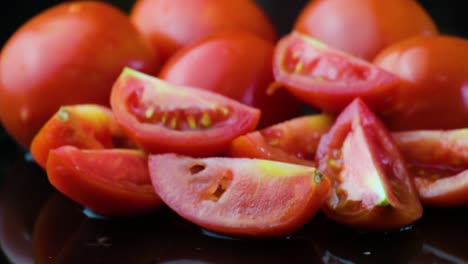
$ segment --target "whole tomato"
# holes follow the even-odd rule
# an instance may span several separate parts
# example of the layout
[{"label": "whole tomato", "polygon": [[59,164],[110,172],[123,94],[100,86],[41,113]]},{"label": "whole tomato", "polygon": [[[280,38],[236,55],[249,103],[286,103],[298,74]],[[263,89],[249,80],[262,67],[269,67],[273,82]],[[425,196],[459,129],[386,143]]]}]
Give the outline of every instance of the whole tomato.
[{"label": "whole tomato", "polygon": [[156,54],[123,12],[105,3],[93,2],[74,2],[60,4],[45,11],[30,20],[14,33],[3,48],[0,58],[0,119],[8,133],[19,143],[25,147],[29,146],[31,139],[40,128],[58,109],[61,105],[83,103],[109,104],[110,89],[125,65],[145,72],[155,74],[159,66]]},{"label": "whole tomato", "polygon": [[276,36],[275,30],[268,18],[258,6],[251,0],[169,0],[138,0],[132,9],[131,19],[150,41],[154,48],[158,49],[164,61],[180,48],[209,35],[228,30],[242,29],[256,34],[266,39],[273,41]]},{"label": "whole tomato", "polygon": [[427,36],[425,37],[416,37],[394,44],[380,53],[375,60],[375,64],[397,75],[407,82],[396,98],[393,109],[383,114],[382,116],[388,127],[395,130],[424,129],[443,129],[468,127],[468,39],[450,36]]},{"label": "whole tomato", "polygon": [[308,34],[317,39],[326,43],[331,46],[345,51],[359,57],[369,60],[373,59],[378,52],[390,44],[414,35],[421,35],[436,34],[437,30],[436,26],[431,18],[421,6],[416,1],[400,0],[385,1],[381,0],[316,0],[309,3],[303,10],[296,22],[294,29],[302,33]]}]

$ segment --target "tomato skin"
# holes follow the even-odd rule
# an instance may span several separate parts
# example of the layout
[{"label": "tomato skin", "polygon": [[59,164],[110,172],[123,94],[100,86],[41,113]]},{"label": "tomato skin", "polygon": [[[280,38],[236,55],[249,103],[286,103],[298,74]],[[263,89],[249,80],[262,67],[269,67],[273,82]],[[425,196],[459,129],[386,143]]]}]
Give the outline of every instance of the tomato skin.
[{"label": "tomato skin", "polygon": [[282,236],[290,234],[299,229],[316,214],[323,202],[330,186],[327,178],[322,178],[315,168],[265,160],[226,158],[209,158],[199,159],[171,154],[149,155],[149,168],[155,190],[170,208],[186,219],[206,229],[228,235],[261,237]]},{"label": "tomato skin", "polygon": [[153,190],[147,165],[147,158],[146,154],[138,150],[113,149],[95,150],[81,150],[71,146],[63,146],[49,152],[46,169],[50,183],[58,190],[73,200],[99,214],[110,216],[114,216],[138,214],[159,208],[163,203]]},{"label": "tomato skin", "polygon": [[248,32],[236,31],[225,33],[206,38],[175,53],[162,69],[158,77],[174,84],[197,87],[216,92],[261,110],[263,114],[258,127],[265,127],[291,118],[298,113],[300,103],[286,91],[282,89],[276,91],[271,95],[267,94],[267,90],[274,80],[271,66],[274,48],[273,44]]},{"label": "tomato skin", "polygon": [[258,6],[252,0],[227,0],[223,1],[213,0],[173,0],[169,1],[161,0],[140,0],[135,3],[130,14],[131,19],[152,44],[154,48],[160,52],[164,61],[168,59],[176,50],[210,35],[226,31],[237,30],[244,30],[255,34],[270,41],[274,41],[276,37],[276,33],[271,23],[268,18]]},{"label": "tomato skin", "polygon": [[323,208],[325,214],[335,221],[351,226],[371,230],[381,230],[398,229],[414,222],[422,216],[422,207],[412,181],[406,168],[403,159],[396,146],[391,135],[376,116],[360,99],[356,99],[339,115],[330,131],[321,138],[316,156],[319,170],[330,178],[333,186]]},{"label": "tomato skin", "polygon": [[294,27],[294,30],[307,34],[324,42],[331,46],[367,60],[372,60],[381,50],[390,45],[406,38],[417,35],[433,35],[438,33],[435,23],[428,14],[417,1],[397,0],[392,1],[370,0],[330,0],[322,1],[311,1],[303,10],[299,16]]},{"label": "tomato skin", "polygon": [[[4,127],[13,138],[24,147],[28,147],[34,135],[61,105],[84,103],[93,103],[108,105],[110,92],[113,82],[125,65],[155,75],[159,66],[158,58],[146,41],[123,13],[108,4],[97,2],[62,3],[45,11],[30,20],[13,34],[2,50],[0,60],[0,119]],[[109,30],[116,27],[120,30]]]},{"label": "tomato skin", "polygon": [[464,128],[468,126],[468,105],[466,96],[468,88],[468,40],[451,36],[430,36],[426,37],[415,37],[395,44],[382,51],[376,58],[374,63],[383,68],[401,77],[406,83],[395,101],[394,107],[382,115],[383,120],[390,129],[395,130],[436,129],[447,129]]}]

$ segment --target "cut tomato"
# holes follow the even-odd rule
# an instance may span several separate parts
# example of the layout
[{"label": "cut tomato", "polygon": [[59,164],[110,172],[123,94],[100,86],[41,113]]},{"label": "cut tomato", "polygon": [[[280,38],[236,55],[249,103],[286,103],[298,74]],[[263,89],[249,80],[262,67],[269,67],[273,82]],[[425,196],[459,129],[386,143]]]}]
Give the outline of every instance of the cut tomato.
[{"label": "cut tomato", "polygon": [[83,150],[70,146],[64,146],[50,151],[47,163],[47,172],[50,183],[66,196],[96,213],[109,216],[137,214],[156,209],[163,204],[160,198],[156,195],[152,186],[148,170],[146,154],[138,150],[111,149],[97,150]]},{"label": "cut tomato", "polygon": [[318,168],[334,182],[324,207],[324,212],[335,221],[352,226],[367,229],[378,229],[383,230],[400,228],[410,224],[422,216],[422,208],[417,193],[407,171],[403,160],[391,136],[380,121],[361,100],[355,99],[338,117],[330,131],[322,137],[317,152]]},{"label": "cut tomato", "polygon": [[274,64],[274,74],[277,81],[282,84],[295,96],[312,106],[331,113],[338,113],[356,98],[359,97],[374,110],[384,110],[391,105],[400,86],[400,79],[394,75],[368,62],[330,47],[308,36],[294,32],[282,38],[275,49]]},{"label": "cut tomato", "polygon": [[190,87],[176,86],[155,78],[127,68],[121,75],[113,87],[111,95],[111,106],[117,120],[132,139],[144,149],[152,153],[173,152],[182,154],[198,156],[207,156],[222,153],[228,146],[231,140],[238,136],[249,132],[255,129],[260,117],[260,111],[242,104],[223,96],[207,91]]},{"label": "cut tomato", "polygon": [[280,236],[290,234],[300,228],[315,215],[321,206],[329,189],[328,179],[323,177],[315,168],[266,160],[234,158],[210,158],[198,159],[172,154],[164,154],[149,156],[149,168],[155,190],[170,208],[186,219],[206,229],[228,235],[247,236]]},{"label": "cut tomato", "polygon": [[314,160],[319,141],[322,135],[327,132],[333,123],[333,118],[325,114],[318,114],[295,118],[249,134],[241,136],[232,141],[229,149],[227,155],[231,157],[241,157],[265,159],[311,166],[315,166]]},{"label": "cut tomato", "polygon": [[424,130],[393,133],[396,142],[407,163],[410,172],[413,178],[421,200],[424,204],[436,206],[459,206],[468,205],[468,129],[459,129],[457,130]]}]

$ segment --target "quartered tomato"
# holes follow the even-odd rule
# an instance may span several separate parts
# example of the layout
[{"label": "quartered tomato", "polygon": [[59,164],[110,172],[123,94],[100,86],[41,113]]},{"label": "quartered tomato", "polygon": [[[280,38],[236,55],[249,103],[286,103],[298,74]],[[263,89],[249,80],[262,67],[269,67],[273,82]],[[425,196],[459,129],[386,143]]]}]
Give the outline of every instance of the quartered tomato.
[{"label": "quartered tomato", "polygon": [[115,149],[93,150],[81,150],[71,146],[64,146],[50,151],[46,169],[49,180],[56,189],[74,201],[96,213],[109,216],[139,214],[153,210],[161,206],[162,202],[152,187],[147,165],[147,155],[138,150]]},{"label": "quartered tomato", "polygon": [[149,160],[149,167],[153,185],[156,191],[168,206],[181,216],[194,223],[206,229],[228,235],[247,236],[280,236],[290,234],[300,228],[315,215],[321,206],[329,189],[329,182],[315,168],[266,160],[226,158],[210,158],[198,159],[170,154],[150,155]]},{"label": "quartered tomato", "polygon": [[333,123],[333,118],[325,114],[318,114],[299,117],[274,125],[270,127],[241,136],[232,141],[229,149],[227,155],[233,157],[242,157],[264,159],[273,160],[309,166],[315,166],[314,160],[319,141],[322,135],[327,132]]},{"label": "quartered tomato", "polygon": [[226,97],[211,92],[189,87],[175,85],[130,69],[125,69],[114,85],[111,95],[111,106],[117,120],[130,137],[145,150],[158,153],[169,152],[198,156],[206,156],[221,153],[227,148],[231,140],[238,136],[254,130],[260,117],[260,112],[256,109],[246,106]]},{"label": "quartered tomato", "polygon": [[331,113],[338,113],[356,98],[359,97],[375,110],[383,110],[392,105],[394,98],[400,87],[400,81],[398,77],[365,61],[327,46],[319,41],[297,32],[294,32],[282,38],[275,49],[274,62],[274,74],[277,81],[285,86],[295,96],[312,106]]},{"label": "quartered tomato", "polygon": [[274,46],[271,42],[262,39],[248,32],[236,31],[217,35],[204,39],[177,52],[165,65],[159,74],[160,78],[174,84],[197,87],[216,92],[251,106],[258,108],[262,111],[262,115],[259,126],[263,127],[283,121],[293,117],[298,113],[300,103],[284,89],[277,90],[272,94],[268,94],[268,89],[274,80],[272,68],[272,61]]},{"label": "quartered tomato", "polygon": [[332,188],[325,203],[324,212],[332,219],[338,222],[352,226],[367,229],[397,229],[410,224],[422,216],[422,208],[418,196],[403,160],[391,136],[380,121],[361,100],[355,99],[338,117],[330,131],[322,137],[317,152],[318,169],[332,179]]},{"label": "quartered tomato", "polygon": [[438,206],[457,206],[468,205],[468,129],[459,129],[457,130],[429,130],[413,131],[393,133],[397,145],[405,159],[408,165],[409,170],[414,179],[415,185],[419,193],[420,198],[423,204]]}]

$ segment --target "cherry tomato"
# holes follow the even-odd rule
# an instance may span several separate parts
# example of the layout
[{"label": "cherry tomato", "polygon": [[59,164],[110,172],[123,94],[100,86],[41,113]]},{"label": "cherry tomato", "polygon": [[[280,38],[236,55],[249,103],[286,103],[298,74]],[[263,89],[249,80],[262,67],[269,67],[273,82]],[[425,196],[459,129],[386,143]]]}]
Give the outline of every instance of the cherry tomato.
[{"label": "cherry tomato", "polygon": [[338,113],[356,98],[360,97],[375,110],[382,111],[392,105],[393,98],[398,91],[401,83],[398,77],[374,65],[353,56],[332,48],[314,39],[300,33],[294,32],[282,38],[275,49],[274,64],[273,68],[276,80],[285,86],[295,96],[314,107],[327,112]]},{"label": "cherry tomato", "polygon": [[450,36],[432,36],[428,37],[415,37],[392,45],[380,53],[374,61],[377,65],[399,76],[407,82],[395,100],[394,107],[382,116],[387,126],[393,130],[434,129],[451,129],[468,127],[468,40]]},{"label": "cherry tomato", "polygon": [[156,55],[145,40],[122,12],[106,3],[91,2],[83,2],[63,3],[39,14],[17,30],[2,49],[0,60],[0,119],[8,133],[19,143],[27,148],[35,134],[50,117],[63,105],[83,103],[94,103],[108,105],[111,86],[125,65],[152,74],[156,73],[159,63]]},{"label": "cherry tomato", "polygon": [[393,133],[396,142],[399,149],[407,162],[410,173],[414,177],[415,185],[418,190],[420,198],[423,204],[439,206],[459,206],[468,205],[468,128],[455,130],[428,130],[412,131]]},{"label": "cherry tomato", "polygon": [[111,94],[111,106],[117,120],[128,136],[136,142],[141,148],[154,153],[170,152],[198,156],[207,156],[222,153],[228,146],[231,140],[238,136],[254,130],[260,117],[260,111],[242,104],[223,96],[211,92],[189,87],[173,85],[169,83],[127,68],[116,81]]},{"label": "cherry tomato", "polygon": [[290,234],[300,228],[316,214],[322,204],[329,189],[329,182],[315,168],[265,160],[225,158],[210,158],[198,159],[171,154],[149,155],[149,167],[153,185],[156,191],[169,207],[182,217],[206,229],[224,234],[242,236],[280,236]]},{"label": "cherry tomato", "polygon": [[111,149],[97,150],[81,150],[69,145],[50,150],[46,168],[49,180],[54,187],[66,196],[96,213],[109,216],[137,214],[147,212],[161,206],[162,202],[153,190],[147,166],[147,156],[142,152],[138,150]]},{"label": "cherry tomato", "polygon": [[325,204],[324,211],[329,217],[337,222],[360,228],[378,230],[397,229],[412,223],[422,216],[422,207],[412,181],[406,169],[405,164],[390,134],[385,128],[381,122],[360,99],[355,99],[337,118],[335,123],[327,134],[322,137],[317,152],[317,161],[319,170],[332,179],[332,187]]},{"label": "cherry tomato", "polygon": [[131,19],[152,44],[154,48],[158,50],[162,56],[163,60],[169,58],[174,52],[182,47],[215,33],[239,29],[251,32],[268,40],[273,41],[276,37],[275,31],[271,23],[268,18],[258,6],[252,0],[192,0],[188,1],[184,0],[139,0],[134,5],[131,12]]},{"label": "cherry tomato", "polygon": [[324,114],[312,115],[299,117],[274,125],[270,127],[241,136],[232,141],[229,149],[227,155],[231,157],[243,157],[264,159],[273,160],[297,164],[309,166],[315,166],[314,162],[317,146],[322,135],[327,132],[333,123],[333,117]]},{"label": "cherry tomato", "polygon": [[274,80],[271,66],[274,48],[273,44],[250,33],[244,32],[229,32],[204,39],[177,52],[165,65],[161,71],[159,78],[175,84],[197,87],[216,92],[251,106],[259,108],[262,112],[262,116],[259,126],[264,127],[292,118],[298,111],[300,104],[287,91],[279,90],[270,95],[267,90]]},{"label": "cherry tomato", "polygon": [[399,0],[386,1],[378,0],[319,0],[312,1],[303,10],[299,16],[294,27],[294,30],[307,34],[324,42],[331,46],[367,60],[371,60],[376,56],[379,51],[396,42],[415,35],[430,35],[439,33],[436,26],[431,18],[417,1]]}]

